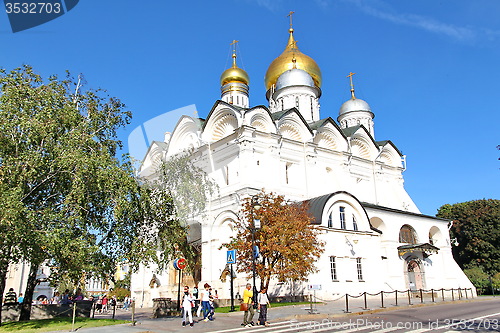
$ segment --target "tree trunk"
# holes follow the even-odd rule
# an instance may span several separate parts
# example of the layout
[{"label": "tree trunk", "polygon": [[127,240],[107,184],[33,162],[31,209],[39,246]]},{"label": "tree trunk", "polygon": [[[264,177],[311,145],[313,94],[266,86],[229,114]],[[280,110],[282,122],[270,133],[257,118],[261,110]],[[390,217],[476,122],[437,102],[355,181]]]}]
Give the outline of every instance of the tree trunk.
[{"label": "tree trunk", "polygon": [[2,311],[3,297],[5,289],[6,283],[6,277],[9,264],[8,262],[0,262],[0,327],[2,324],[2,320],[1,322],[2,315]]},{"label": "tree trunk", "polygon": [[20,305],[21,309],[20,314],[20,321],[25,321],[30,320],[30,317],[34,290],[37,284],[37,274],[39,266],[39,263],[31,263],[25,292],[24,297],[24,302]]}]

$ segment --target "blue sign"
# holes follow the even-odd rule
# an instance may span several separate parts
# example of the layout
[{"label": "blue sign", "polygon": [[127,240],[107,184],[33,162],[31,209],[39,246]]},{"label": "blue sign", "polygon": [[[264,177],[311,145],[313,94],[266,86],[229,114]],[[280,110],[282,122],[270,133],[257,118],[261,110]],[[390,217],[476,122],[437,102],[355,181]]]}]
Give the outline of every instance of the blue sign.
[{"label": "blue sign", "polygon": [[259,248],[256,244],[253,249],[253,255],[254,259],[257,259],[259,256]]},{"label": "blue sign", "polygon": [[228,249],[226,258],[227,264],[236,264],[236,250],[229,250]]}]

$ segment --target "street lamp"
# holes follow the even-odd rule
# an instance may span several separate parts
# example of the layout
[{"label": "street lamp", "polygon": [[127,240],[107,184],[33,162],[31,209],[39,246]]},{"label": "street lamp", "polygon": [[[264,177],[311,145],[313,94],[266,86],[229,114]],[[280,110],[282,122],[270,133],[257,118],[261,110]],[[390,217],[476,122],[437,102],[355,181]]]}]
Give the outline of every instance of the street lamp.
[{"label": "street lamp", "polygon": [[255,234],[257,227],[257,221],[260,228],[260,221],[254,217],[254,210],[258,210],[262,207],[258,200],[258,195],[251,196],[252,229],[251,227],[252,243],[252,262],[253,284],[253,295],[252,300],[254,309],[258,308],[257,307],[257,299],[256,276],[256,258],[258,254],[255,244]]}]

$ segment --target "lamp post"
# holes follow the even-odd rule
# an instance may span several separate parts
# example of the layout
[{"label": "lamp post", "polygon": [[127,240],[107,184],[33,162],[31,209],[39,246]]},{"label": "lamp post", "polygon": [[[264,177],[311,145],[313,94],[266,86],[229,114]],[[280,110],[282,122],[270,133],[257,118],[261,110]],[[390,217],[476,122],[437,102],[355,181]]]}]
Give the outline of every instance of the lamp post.
[{"label": "lamp post", "polygon": [[254,309],[258,308],[257,307],[257,299],[256,276],[256,263],[257,251],[255,245],[255,233],[257,228],[256,221],[260,221],[255,219],[254,214],[254,210],[260,210],[261,206],[258,200],[258,196],[254,195],[251,199],[252,215],[252,226],[251,230],[252,242],[252,262],[253,284],[253,295],[252,300]]}]

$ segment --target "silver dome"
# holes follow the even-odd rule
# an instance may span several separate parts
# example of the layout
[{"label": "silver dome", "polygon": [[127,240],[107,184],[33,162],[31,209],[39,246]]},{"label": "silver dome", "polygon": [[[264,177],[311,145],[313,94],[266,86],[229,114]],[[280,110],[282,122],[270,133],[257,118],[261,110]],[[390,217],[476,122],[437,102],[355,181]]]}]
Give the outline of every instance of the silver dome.
[{"label": "silver dome", "polygon": [[293,69],[285,71],[284,73],[280,75],[276,83],[276,91],[286,87],[293,86],[306,86],[315,87],[314,82],[311,76],[305,71],[297,68],[293,68]]},{"label": "silver dome", "polygon": [[345,102],[341,107],[339,111],[339,115],[341,115],[349,112],[360,111],[364,111],[371,112],[371,109],[367,102],[363,101],[365,100],[354,98],[356,99],[351,99]]}]

